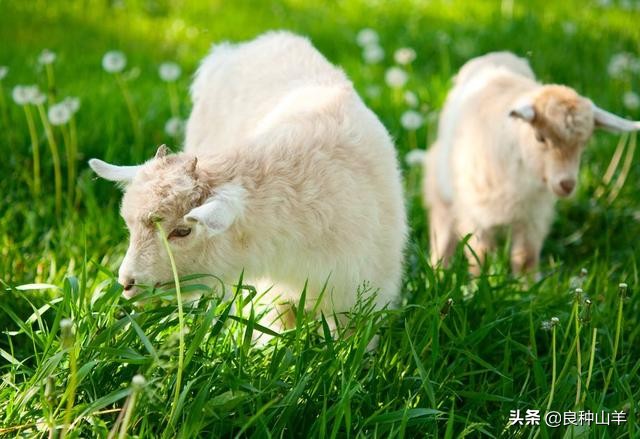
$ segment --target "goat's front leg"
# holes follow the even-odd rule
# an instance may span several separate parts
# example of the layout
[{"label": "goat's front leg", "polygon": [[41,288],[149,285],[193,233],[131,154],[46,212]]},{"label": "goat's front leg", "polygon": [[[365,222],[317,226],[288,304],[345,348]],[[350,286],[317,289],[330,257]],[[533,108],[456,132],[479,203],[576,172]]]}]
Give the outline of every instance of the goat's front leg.
[{"label": "goat's front leg", "polygon": [[542,228],[538,227],[534,224],[518,224],[513,227],[512,233],[511,260],[512,271],[515,275],[536,273],[544,238],[546,234]]},{"label": "goat's front leg", "polygon": [[458,229],[461,239],[471,232],[471,235],[464,250],[469,263],[469,270],[472,275],[477,276],[481,273],[481,269],[487,254],[494,246],[493,234],[491,230],[479,229],[472,224],[466,221],[461,221]]}]

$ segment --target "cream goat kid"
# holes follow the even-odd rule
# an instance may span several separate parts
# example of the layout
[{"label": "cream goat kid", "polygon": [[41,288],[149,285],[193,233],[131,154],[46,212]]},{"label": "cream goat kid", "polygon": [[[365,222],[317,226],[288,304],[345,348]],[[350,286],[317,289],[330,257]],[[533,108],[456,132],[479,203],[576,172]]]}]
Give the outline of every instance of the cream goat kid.
[{"label": "cream goat kid", "polygon": [[472,233],[467,251],[473,273],[477,273],[487,251],[492,247],[494,231],[501,226],[510,226],[512,235],[511,261],[513,272],[533,271],[537,266],[542,245],[551,225],[557,197],[567,197],[573,193],[576,185],[581,155],[595,127],[616,131],[640,130],[640,123],[626,120],[598,108],[588,99],[577,94],[573,89],[559,85],[545,85],[538,83],[527,61],[508,52],[498,52],[475,58],[464,65],[456,77],[441,114],[436,141],[425,156],[424,198],[429,211],[431,259],[433,265],[441,261],[446,264],[461,237]]},{"label": "cream goat kid", "polygon": [[245,280],[268,290],[261,302],[272,309],[264,322],[282,330],[288,319],[286,313],[291,304],[297,304],[307,282],[307,307],[313,307],[326,283],[327,287],[319,308],[328,316],[349,310],[356,302],[358,290],[365,284],[377,294],[374,300],[378,308],[398,303],[407,229],[400,174],[393,142],[380,121],[363,103],[342,71],[331,65],[306,39],[284,32],[272,32],[245,44],[216,46],[198,69],[192,88],[193,109],[187,127],[185,151],[170,155],[162,146],[154,159],[134,167],[114,166],[93,158],[89,164],[100,177],[125,184],[121,213],[130,232],[130,244],[118,275],[127,297],[135,296],[137,284],[151,285],[173,279],[168,257],[153,222],[158,220],[167,232],[180,276],[197,273],[215,274],[232,286],[243,271]]}]

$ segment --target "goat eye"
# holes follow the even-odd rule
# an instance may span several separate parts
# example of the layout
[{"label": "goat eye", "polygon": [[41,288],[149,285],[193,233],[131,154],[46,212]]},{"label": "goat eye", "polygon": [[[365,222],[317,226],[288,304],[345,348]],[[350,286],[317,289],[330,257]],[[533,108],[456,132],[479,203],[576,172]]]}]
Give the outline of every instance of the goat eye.
[{"label": "goat eye", "polygon": [[191,232],[191,228],[187,227],[180,227],[175,229],[169,234],[168,238],[184,237],[188,236]]},{"label": "goat eye", "polygon": [[536,138],[538,142],[545,143],[545,137],[540,133],[536,131]]}]

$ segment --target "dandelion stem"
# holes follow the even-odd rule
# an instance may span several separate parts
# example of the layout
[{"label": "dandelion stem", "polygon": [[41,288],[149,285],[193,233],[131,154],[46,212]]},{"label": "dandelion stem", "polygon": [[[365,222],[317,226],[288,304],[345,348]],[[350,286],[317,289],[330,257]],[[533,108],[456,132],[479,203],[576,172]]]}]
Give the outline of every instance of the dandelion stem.
[{"label": "dandelion stem", "polygon": [[577,407],[580,402],[581,398],[582,376],[582,362],[581,355],[580,332],[581,331],[580,320],[578,309],[580,303],[581,297],[581,291],[577,290],[575,299],[574,304],[575,311],[574,316],[576,339],[576,363],[577,369],[576,398],[575,403]]},{"label": "dandelion stem", "polygon": [[172,422],[179,401],[184,359],[184,321],[181,292],[179,279],[175,262],[168,240],[160,222],[156,222],[156,226],[158,229],[165,248],[169,257],[176,289],[176,295],[178,311],[179,331],[179,345],[178,368],[176,379],[174,398],[169,418],[170,422]]},{"label": "dandelion stem", "polygon": [[140,120],[132,98],[125,81],[122,77],[120,73],[114,73],[115,77],[119,87],[123,95],[129,114],[131,120],[136,148],[137,160],[142,160],[143,156],[142,148],[143,148],[142,132],[140,124]]},{"label": "dandelion stem", "polygon": [[618,307],[617,314],[616,327],[616,331],[614,339],[614,343],[612,355],[611,366],[606,376],[602,396],[603,403],[607,393],[614,370],[616,366],[617,358],[617,354],[618,350],[623,316],[623,304],[626,291],[626,285],[622,286],[621,284],[620,289]]},{"label": "dandelion stem", "polygon": [[171,111],[173,117],[179,117],[179,100],[175,82],[169,82],[167,83],[169,99]]},{"label": "dandelion stem", "polygon": [[416,149],[418,148],[417,141],[417,137],[416,130],[409,130],[408,135],[409,140],[409,144],[410,150]]},{"label": "dandelion stem", "polygon": [[592,336],[588,372],[587,378],[585,384],[585,392],[582,398],[582,403],[584,403],[589,387],[592,376],[593,369],[595,356],[595,351],[597,340],[597,328],[593,327]]},{"label": "dandelion stem", "polygon": [[2,85],[2,81],[0,79],[0,109],[2,113],[3,124],[5,128],[5,132],[8,133],[9,143],[13,145],[13,133],[10,129],[10,125],[8,111],[4,94],[4,90]]},{"label": "dandelion stem", "polygon": [[126,433],[135,407],[137,396],[139,389],[133,386],[132,391],[126,404],[126,408],[120,431],[119,430],[118,439],[122,439],[126,438]]},{"label": "dandelion stem", "polygon": [[52,105],[55,100],[55,84],[53,67],[51,63],[45,65],[48,84],[47,95],[49,104]]},{"label": "dandelion stem", "polygon": [[60,157],[52,128],[49,122],[43,105],[41,104],[37,106],[37,107],[44,126],[49,145],[51,151],[54,169],[55,200],[56,212],[57,217],[60,218],[62,206],[62,183]]},{"label": "dandelion stem", "polygon": [[69,376],[67,384],[67,392],[66,390],[67,401],[63,425],[60,436],[60,439],[64,439],[66,433],[70,427],[75,398],[75,394],[77,386],[77,360],[75,339],[70,324],[62,329],[62,345],[67,349],[69,358]]},{"label": "dandelion stem", "polygon": [[70,208],[73,204],[73,198],[75,186],[75,158],[72,147],[70,139],[70,135],[67,126],[61,126],[61,130],[63,139],[65,145],[65,149],[67,165],[67,203]]},{"label": "dandelion stem", "polygon": [[552,377],[548,403],[547,404],[546,411],[548,412],[550,409],[554,398],[555,390],[557,368],[556,357],[556,325],[553,325],[552,330]]},{"label": "dandelion stem", "polygon": [[77,163],[78,146],[77,133],[77,127],[75,119],[75,116],[72,115],[70,122],[70,144],[72,155],[72,160],[70,166],[72,167],[73,171],[74,192],[70,195],[72,199],[70,204],[75,205],[76,197],[76,193],[75,189],[76,187]]},{"label": "dandelion stem", "polygon": [[38,196],[41,192],[41,184],[40,157],[37,132],[34,119],[34,118],[29,105],[23,105],[24,109],[31,141],[33,160],[33,183],[34,195]]}]

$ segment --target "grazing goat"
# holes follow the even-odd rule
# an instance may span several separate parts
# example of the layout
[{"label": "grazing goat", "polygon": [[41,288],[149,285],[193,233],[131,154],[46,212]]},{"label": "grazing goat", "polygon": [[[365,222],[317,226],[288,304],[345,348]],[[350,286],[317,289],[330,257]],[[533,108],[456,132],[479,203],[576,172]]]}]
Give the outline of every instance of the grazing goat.
[{"label": "grazing goat", "polygon": [[431,260],[434,265],[440,261],[446,265],[459,239],[471,233],[467,250],[472,272],[477,273],[486,253],[493,246],[493,235],[497,227],[510,226],[512,235],[511,264],[515,273],[533,271],[537,266],[542,245],[551,225],[557,197],[567,197],[574,192],[582,153],[595,127],[616,131],[640,130],[640,122],[629,121],[602,110],[570,88],[562,85],[545,85],[538,83],[527,61],[508,52],[497,52],[476,58],[466,63],[457,75],[440,116],[437,139],[425,157],[424,200],[429,211]]},{"label": "grazing goat", "polygon": [[130,232],[130,243],[118,275],[127,298],[136,295],[136,284],[152,285],[172,279],[170,262],[154,222],[159,221],[168,237],[180,276],[197,273],[214,274],[230,285],[236,282],[243,270],[245,280],[268,290],[259,303],[270,309],[262,323],[280,329],[291,326],[290,305],[298,303],[306,284],[306,307],[314,307],[324,289],[318,308],[328,316],[349,310],[356,302],[359,288],[376,294],[374,302],[378,309],[398,302],[407,229],[403,192],[395,148],[385,127],[364,104],[343,72],[329,63],[306,39],[284,32],[270,32],[244,44],[215,46],[198,70],[191,89],[193,109],[188,122],[184,151],[170,155],[162,146],[154,158],[139,166],[116,166],[93,158],[89,164],[101,178],[125,184],[121,212]]}]

